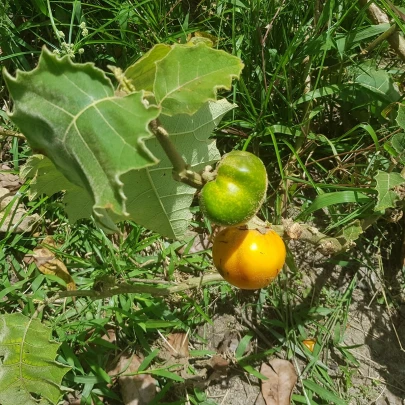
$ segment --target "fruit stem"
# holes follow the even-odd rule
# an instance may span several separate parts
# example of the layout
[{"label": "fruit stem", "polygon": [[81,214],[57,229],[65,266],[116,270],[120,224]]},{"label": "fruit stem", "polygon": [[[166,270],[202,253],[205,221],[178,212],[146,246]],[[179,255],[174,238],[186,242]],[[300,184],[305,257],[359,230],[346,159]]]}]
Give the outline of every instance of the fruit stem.
[{"label": "fruit stem", "polygon": [[173,166],[172,175],[175,180],[186,184],[197,189],[201,189],[204,185],[204,181],[201,175],[190,168],[191,166],[187,164],[172,142],[168,133],[160,124],[158,120],[153,120],[150,124],[150,128],[160,144]]}]

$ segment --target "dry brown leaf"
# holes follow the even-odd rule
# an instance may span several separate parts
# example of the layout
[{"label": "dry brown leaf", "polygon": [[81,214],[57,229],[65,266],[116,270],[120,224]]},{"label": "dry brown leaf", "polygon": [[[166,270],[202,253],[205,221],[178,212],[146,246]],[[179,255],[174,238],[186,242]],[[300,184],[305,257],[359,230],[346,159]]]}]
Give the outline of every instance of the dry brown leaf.
[{"label": "dry brown leaf", "polygon": [[229,365],[229,361],[224,358],[220,355],[214,355],[210,360],[210,364],[212,368],[216,371],[220,372],[222,374],[227,374],[227,372]]},{"label": "dry brown leaf", "polygon": [[[17,175],[10,173],[4,172],[0,172],[0,187],[8,189],[8,190],[14,194],[21,186],[22,183],[18,175]],[[1,168],[1,170],[11,170],[8,166],[4,165]]]},{"label": "dry brown leaf", "polygon": [[[64,263],[55,257],[54,253],[50,251],[47,247],[40,245],[33,250],[33,258],[39,270],[44,274],[48,274],[55,275],[60,278],[66,282],[67,290],[76,290],[76,285],[72,277],[69,272]],[[47,245],[57,248],[56,244],[52,237],[48,236],[43,240],[43,245]]]},{"label": "dry brown leaf", "polygon": [[107,373],[111,376],[121,374],[118,378],[121,393],[124,405],[148,405],[156,395],[156,381],[150,374],[134,375],[126,375],[124,374],[136,373],[141,363],[141,359],[137,355],[128,356],[123,353],[115,369]]},{"label": "dry brown leaf", "polygon": [[259,372],[269,379],[261,382],[261,389],[266,405],[289,405],[291,401],[291,397],[292,391],[297,381],[297,376],[294,367],[291,362],[281,359],[274,359],[268,364],[263,363]]},{"label": "dry brown leaf", "polygon": [[[14,198],[13,193],[8,189],[0,186],[0,212],[0,223],[0,232],[24,233],[32,231],[39,219],[39,214],[34,214],[28,215],[26,209],[23,204],[19,204],[16,206],[18,199],[12,202]],[[10,203],[14,205],[11,208],[9,205]],[[6,218],[3,217],[7,214]]]},{"label": "dry brown leaf", "polygon": [[116,335],[115,329],[108,327],[105,334],[101,336],[101,339],[113,344],[115,344],[117,340]]},{"label": "dry brown leaf", "polygon": [[214,355],[210,360],[208,365],[212,368],[212,372],[209,376],[207,381],[210,382],[210,381],[223,380],[228,376],[229,366],[229,361],[224,358],[220,355]]},{"label": "dry brown leaf", "polygon": [[169,349],[171,354],[175,357],[183,357],[188,358],[189,356],[189,351],[188,344],[189,346],[188,334],[181,332],[174,332],[176,333],[171,333],[167,338]]}]

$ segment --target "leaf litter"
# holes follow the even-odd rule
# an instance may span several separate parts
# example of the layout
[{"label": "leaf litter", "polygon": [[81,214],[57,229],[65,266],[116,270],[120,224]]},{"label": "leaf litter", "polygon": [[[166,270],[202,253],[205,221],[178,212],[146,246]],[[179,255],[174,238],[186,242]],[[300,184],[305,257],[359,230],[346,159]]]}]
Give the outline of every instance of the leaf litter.
[{"label": "leaf litter", "polygon": [[18,175],[11,173],[11,169],[6,165],[1,165],[0,178],[0,232],[5,233],[9,232],[14,233],[18,233],[31,232],[34,228],[39,219],[39,214],[29,214],[26,208],[15,196],[21,186],[22,182]]},{"label": "leaf litter", "polygon": [[112,377],[117,377],[123,402],[124,405],[147,405],[152,401],[156,394],[156,380],[149,374],[140,374],[130,375],[137,372],[143,360],[135,354],[123,353],[119,359],[116,367],[107,373]]},{"label": "leaf litter", "polygon": [[56,249],[58,247],[55,241],[51,236],[47,236],[43,241],[42,244],[33,249],[34,254],[32,256],[37,267],[43,274],[50,275],[54,275],[62,279],[66,284],[67,290],[71,291],[76,289],[76,285],[65,264],[61,260],[57,259],[55,254],[50,250],[49,250],[47,246],[51,247]]},{"label": "leaf litter", "polygon": [[269,364],[263,363],[260,369],[260,373],[267,377],[268,379],[261,382],[261,389],[266,405],[289,405],[291,401],[292,390],[293,390],[297,381],[297,377],[294,366],[289,361],[277,358],[270,361]]}]

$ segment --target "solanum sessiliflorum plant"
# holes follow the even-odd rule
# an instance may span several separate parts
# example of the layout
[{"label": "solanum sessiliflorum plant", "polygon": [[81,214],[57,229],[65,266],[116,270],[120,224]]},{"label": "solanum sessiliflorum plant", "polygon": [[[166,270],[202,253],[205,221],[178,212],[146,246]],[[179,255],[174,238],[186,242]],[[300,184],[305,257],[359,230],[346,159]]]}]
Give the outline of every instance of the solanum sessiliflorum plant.
[{"label": "solanum sessiliflorum plant", "polygon": [[23,176],[33,178],[30,189],[31,198],[43,193],[51,195],[63,189],[66,211],[72,221],[93,215],[98,224],[109,231],[115,231],[117,221],[130,219],[165,236],[178,238],[184,235],[191,218],[190,207],[195,191],[204,186],[203,168],[219,160],[220,156],[214,141],[209,138],[214,128],[226,113],[235,107],[225,99],[217,99],[218,89],[230,89],[233,79],[238,78],[243,67],[240,59],[221,50],[214,49],[204,42],[172,45],[158,44],[125,71],[110,67],[119,84],[115,89],[107,74],[90,63],[74,63],[69,56],[59,57],[44,48],[37,67],[29,72],[17,71],[15,78],[4,69],[4,78],[14,103],[10,117],[26,137],[34,152],[22,171]]}]

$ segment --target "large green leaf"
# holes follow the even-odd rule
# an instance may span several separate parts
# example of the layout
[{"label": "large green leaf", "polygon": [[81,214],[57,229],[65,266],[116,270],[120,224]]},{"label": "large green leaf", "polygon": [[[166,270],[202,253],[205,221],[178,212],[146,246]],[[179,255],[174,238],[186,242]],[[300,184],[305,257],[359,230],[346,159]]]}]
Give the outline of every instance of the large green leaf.
[{"label": "large green leaf", "polygon": [[401,155],[405,153],[405,133],[403,133],[401,132],[394,135],[391,139],[391,144],[392,146],[399,155]]},{"label": "large green leaf", "polygon": [[[146,169],[129,172],[121,177],[124,184],[124,193],[127,198],[127,210],[131,219],[149,229],[171,238],[181,238],[185,233],[191,219],[191,213],[189,209],[195,193],[195,189],[172,179],[172,165],[154,137],[146,141],[146,145],[151,152],[162,160],[157,165]],[[220,155],[215,145],[215,141],[209,139],[213,130],[225,114],[236,106],[224,100],[206,103],[198,112],[193,115],[161,116],[161,123],[169,133],[172,141],[192,169],[197,171],[203,169],[205,165],[212,163],[219,159]],[[80,218],[86,218],[91,214],[92,200],[86,190],[71,183],[57,170],[51,161],[42,155],[35,155],[30,158],[20,172],[24,178],[33,178],[30,187],[30,198],[33,199],[42,194],[52,195],[62,190],[66,191],[63,201],[66,206],[66,211],[70,220],[75,221]],[[115,218],[110,218],[106,212],[104,216],[95,218],[99,225],[108,230],[113,230]]]},{"label": "large green leaf", "polygon": [[143,90],[152,92],[155,79],[156,71],[156,62],[162,59],[170,52],[171,48],[169,45],[161,44],[157,44],[148,52],[132,65],[125,71],[125,77],[129,80],[136,90]]},{"label": "large green leaf", "polygon": [[156,75],[153,90],[157,103],[161,106],[164,114],[171,116],[179,114],[193,114],[207,101],[216,101],[217,89],[231,89],[232,78],[239,78],[243,65],[240,59],[221,50],[211,48],[202,43],[198,43],[193,46],[175,44],[167,55],[156,63]]},{"label": "large green leaf", "polygon": [[386,173],[388,172],[378,171],[377,175],[375,176],[376,184],[375,188],[378,193],[378,199],[377,203],[375,207],[375,211],[382,211],[388,208],[394,208],[396,205],[396,203],[399,199],[399,195],[394,191],[392,189],[397,186],[401,185],[405,183],[405,178],[401,176],[401,174],[396,172]]},{"label": "large green leaf", "polygon": [[70,368],[54,361],[60,344],[51,341],[51,330],[43,325],[39,320],[28,318],[21,314],[8,314],[0,316],[0,405],[38,405],[32,394],[43,398],[39,404],[56,404],[62,393],[60,389],[61,380]]},{"label": "large green leaf", "polygon": [[391,103],[399,100],[401,96],[397,86],[388,72],[382,69],[377,69],[371,62],[366,62],[353,68],[354,78],[354,83],[361,86],[364,89],[370,92],[375,97]]},{"label": "large green leaf", "polygon": [[112,217],[124,218],[128,215],[125,205],[125,196],[123,192],[123,184],[120,178],[124,173],[156,164],[157,160],[144,145],[144,140],[151,136],[147,125],[160,114],[156,106],[147,107],[143,100],[143,92],[135,92],[123,97],[116,97],[110,81],[103,72],[90,63],[84,64],[74,64],[69,57],[59,58],[44,48],[37,68],[28,73],[19,71],[15,78],[4,72],[5,81],[14,100],[14,110],[10,116],[27,138],[32,148],[46,155],[70,182],[88,191],[94,201],[95,216],[104,217],[107,209]]},{"label": "large green leaf", "polygon": [[[25,165],[21,168],[20,175],[23,179],[32,178],[29,189],[29,199],[33,200],[43,194],[50,196],[61,191],[65,191],[64,200],[66,213],[71,221],[75,223],[78,219],[85,218],[90,218],[94,202],[90,194],[84,189],[68,181],[49,159],[42,155],[37,154],[29,157]],[[74,202],[76,201],[81,203],[79,204]]]},{"label": "large green leaf", "polygon": [[[172,166],[169,160],[162,150],[156,139],[150,139],[146,142],[148,148],[161,159],[158,165],[125,175],[123,179],[125,184],[124,191],[128,198],[127,208],[132,219],[147,228],[154,230],[167,237],[176,238],[184,237],[191,218],[190,206],[193,200],[195,189],[185,184],[175,181],[172,176]],[[206,165],[211,164],[220,158],[220,154],[215,145],[215,141],[209,139],[212,131],[226,113],[235,107],[224,99],[217,102],[206,103],[200,110],[193,115],[182,114],[172,117],[160,116],[161,123],[170,135],[172,141],[192,170],[198,171],[203,169]]]}]

